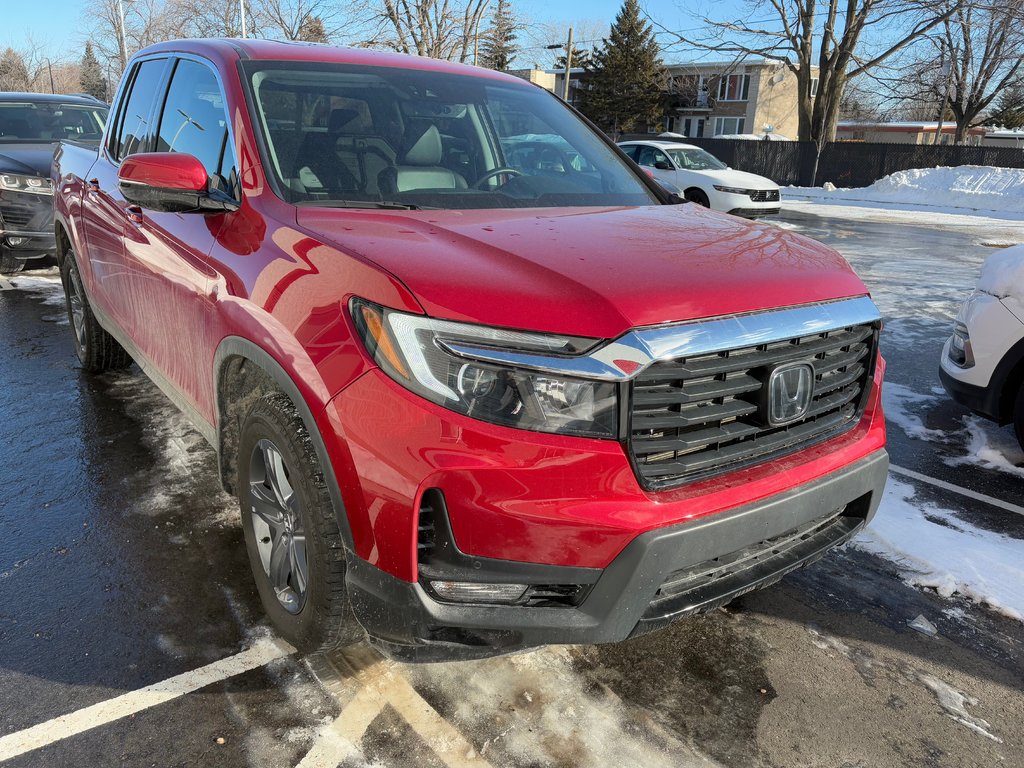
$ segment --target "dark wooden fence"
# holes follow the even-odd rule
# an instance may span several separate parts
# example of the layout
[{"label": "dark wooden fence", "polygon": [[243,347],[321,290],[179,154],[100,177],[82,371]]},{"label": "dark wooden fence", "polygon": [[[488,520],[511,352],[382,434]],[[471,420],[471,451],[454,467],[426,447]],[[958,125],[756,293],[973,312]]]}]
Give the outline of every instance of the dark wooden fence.
[{"label": "dark wooden fence", "polygon": [[[944,166],[978,165],[1024,169],[1024,148],[1008,147],[988,147],[842,142],[828,143],[821,152],[815,177],[815,162],[816,148],[813,142],[714,139],[708,138],[678,140],[701,146],[731,167],[765,176],[782,185],[813,186],[829,182],[841,187],[865,187],[896,171]],[[622,138],[640,140],[656,138],[649,135],[632,135]]]}]

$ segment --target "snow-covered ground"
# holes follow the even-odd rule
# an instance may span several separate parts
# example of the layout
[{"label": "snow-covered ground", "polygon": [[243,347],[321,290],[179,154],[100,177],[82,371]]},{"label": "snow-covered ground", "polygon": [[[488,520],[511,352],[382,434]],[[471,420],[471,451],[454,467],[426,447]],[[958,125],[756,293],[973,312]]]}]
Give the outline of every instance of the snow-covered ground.
[{"label": "snow-covered ground", "polygon": [[851,209],[867,208],[884,210],[889,215],[902,211],[919,218],[921,213],[953,215],[962,219],[958,224],[984,226],[986,222],[978,221],[979,215],[1000,226],[1009,221],[1024,221],[1024,170],[977,166],[961,166],[952,168],[915,169],[894,173],[865,188],[843,189],[827,184],[822,187],[787,187],[783,194],[784,205],[789,208],[791,204],[815,207],[843,207],[845,212],[821,211],[822,215],[871,216]]}]

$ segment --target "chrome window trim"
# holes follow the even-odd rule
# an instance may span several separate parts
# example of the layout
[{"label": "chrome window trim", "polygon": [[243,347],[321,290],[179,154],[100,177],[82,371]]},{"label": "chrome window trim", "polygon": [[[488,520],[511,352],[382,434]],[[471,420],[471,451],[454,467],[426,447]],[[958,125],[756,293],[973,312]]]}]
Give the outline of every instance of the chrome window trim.
[{"label": "chrome window trim", "polygon": [[846,299],[802,305],[788,308],[636,329],[581,356],[573,357],[558,357],[476,346],[441,340],[437,342],[452,354],[468,359],[579,378],[619,382],[631,381],[656,362],[684,357],[732,350],[826,332],[852,326],[878,322],[881,318],[879,310],[867,295]]}]

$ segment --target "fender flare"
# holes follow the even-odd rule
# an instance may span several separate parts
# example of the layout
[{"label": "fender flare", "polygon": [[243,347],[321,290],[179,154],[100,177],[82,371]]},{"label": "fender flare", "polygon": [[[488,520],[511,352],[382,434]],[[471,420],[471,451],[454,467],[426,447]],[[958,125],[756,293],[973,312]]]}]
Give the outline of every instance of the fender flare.
[{"label": "fender flare", "polygon": [[343,541],[350,554],[355,553],[354,543],[345,506],[340,493],[340,487],[324,441],[313,413],[295,382],[280,364],[263,348],[244,338],[236,336],[228,336],[221,341],[214,355],[213,372],[214,401],[217,405],[217,423],[216,427],[217,441],[218,468],[223,473],[222,440],[219,385],[224,365],[229,358],[237,356],[247,360],[259,367],[292,402],[298,411],[310,436],[324,475],[335,511]]}]

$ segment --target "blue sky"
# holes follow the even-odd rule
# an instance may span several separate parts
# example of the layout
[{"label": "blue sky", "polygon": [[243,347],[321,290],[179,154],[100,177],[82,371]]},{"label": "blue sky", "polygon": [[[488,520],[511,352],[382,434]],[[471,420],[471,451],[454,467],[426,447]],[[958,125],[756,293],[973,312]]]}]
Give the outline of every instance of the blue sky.
[{"label": "blue sky", "polygon": [[[85,37],[82,0],[0,0],[0,46],[23,47],[29,34],[36,42],[47,46],[50,56],[61,57],[67,53],[66,46],[71,43],[75,50],[74,59]],[[519,16],[534,23],[550,23],[562,26],[584,22],[603,22],[607,28],[620,6],[622,0],[513,0],[513,6]],[[694,11],[684,12],[683,7],[695,9],[697,5],[690,0],[642,0],[642,5],[665,25],[671,28],[693,27],[695,22]],[[722,12],[722,2],[715,5],[717,14]],[[724,0],[727,5],[738,4],[739,0]],[[541,56],[540,52],[530,52],[534,57]]]}]

